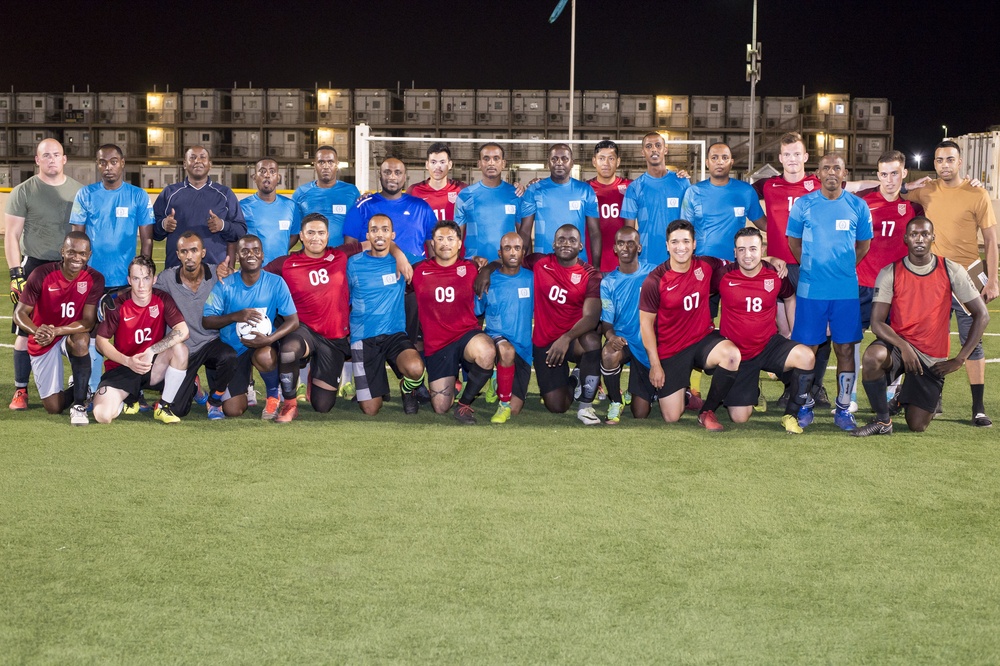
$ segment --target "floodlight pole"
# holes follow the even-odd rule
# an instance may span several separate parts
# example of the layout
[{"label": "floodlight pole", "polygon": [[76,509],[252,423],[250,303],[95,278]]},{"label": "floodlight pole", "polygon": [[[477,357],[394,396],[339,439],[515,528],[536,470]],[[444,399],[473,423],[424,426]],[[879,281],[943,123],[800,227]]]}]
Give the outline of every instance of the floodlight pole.
[{"label": "floodlight pole", "polygon": [[760,79],[761,63],[761,45],[757,40],[757,0],[753,0],[752,41],[747,46],[747,56],[746,79],[750,84],[750,121],[749,144],[748,173],[753,172],[754,162],[754,150],[756,121],[755,112],[755,86]]},{"label": "floodlight pole", "polygon": [[576,22],[576,0],[572,0],[571,15],[571,39],[570,62],[569,104],[568,139],[572,140],[574,129],[575,97],[575,42],[576,36],[575,32]]}]

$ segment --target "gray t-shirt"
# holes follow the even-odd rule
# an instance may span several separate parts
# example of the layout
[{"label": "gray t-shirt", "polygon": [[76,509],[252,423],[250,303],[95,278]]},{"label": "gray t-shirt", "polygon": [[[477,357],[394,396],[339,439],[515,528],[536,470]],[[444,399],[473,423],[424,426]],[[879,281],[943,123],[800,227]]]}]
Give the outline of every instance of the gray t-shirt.
[{"label": "gray t-shirt", "polygon": [[67,176],[65,182],[58,186],[48,185],[37,174],[14,188],[7,200],[5,213],[25,218],[20,247],[23,255],[42,260],[57,260],[61,258],[60,251],[66,235],[70,230],[69,220],[76,194],[81,188],[83,184]]},{"label": "gray t-shirt", "polygon": [[206,329],[202,325],[202,321],[205,303],[218,280],[215,265],[203,264],[205,276],[195,293],[180,278],[180,267],[173,267],[165,269],[157,276],[156,287],[170,294],[183,316],[189,330],[189,338],[185,341],[190,353],[195,353],[204,346],[219,337],[219,331]]}]

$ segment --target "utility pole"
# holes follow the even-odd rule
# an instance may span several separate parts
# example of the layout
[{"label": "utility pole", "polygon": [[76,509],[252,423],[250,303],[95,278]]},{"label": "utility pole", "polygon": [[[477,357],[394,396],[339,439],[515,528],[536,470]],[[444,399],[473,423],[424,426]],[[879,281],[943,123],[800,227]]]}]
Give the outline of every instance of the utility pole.
[{"label": "utility pole", "polygon": [[762,54],[761,45],[757,40],[757,0],[753,0],[752,41],[747,46],[746,80],[750,83],[750,120],[748,173],[753,171],[754,161],[756,119],[755,108],[755,86],[760,79]]}]

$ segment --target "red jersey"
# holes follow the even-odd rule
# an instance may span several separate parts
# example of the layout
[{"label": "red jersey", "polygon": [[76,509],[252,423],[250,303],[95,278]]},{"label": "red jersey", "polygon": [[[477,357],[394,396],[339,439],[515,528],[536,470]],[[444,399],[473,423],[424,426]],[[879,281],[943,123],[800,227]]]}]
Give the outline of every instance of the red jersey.
[{"label": "red jersey", "polygon": [[350,299],[346,276],[347,259],[363,250],[360,243],[348,243],[336,248],[328,248],[320,258],[311,258],[301,251],[276,259],[266,266],[265,270],[283,278],[289,288],[300,322],[318,335],[328,339],[337,339],[349,335]]},{"label": "red jersey", "polygon": [[868,253],[857,266],[859,285],[873,288],[878,274],[882,268],[899,260],[906,256],[908,252],[904,242],[906,222],[923,212],[920,206],[899,198],[891,202],[886,200],[878,187],[856,193],[868,204],[872,215],[873,227],[873,236]]},{"label": "red jersey", "polygon": [[797,183],[790,183],[780,175],[754,184],[755,189],[764,200],[767,219],[767,255],[784,260],[787,264],[798,264],[789,249],[786,232],[790,210],[797,199],[807,194],[821,189],[821,181],[811,174]]},{"label": "red jersey", "polygon": [[429,356],[457,340],[471,330],[480,328],[475,312],[475,296],[474,285],[478,272],[476,264],[469,260],[461,259],[449,266],[443,267],[433,258],[415,264],[412,287],[416,295],[418,315],[423,334],[425,355]]},{"label": "red jersey", "polygon": [[721,303],[720,333],[738,347],[744,360],[752,359],[762,352],[771,338],[777,333],[776,317],[778,300],[794,296],[796,290],[790,281],[781,279],[770,264],[762,263],[761,268],[754,277],[746,276],[734,262],[715,272],[713,276],[713,291],[720,293]]},{"label": "red jersey", "polygon": [[709,298],[714,271],[726,265],[725,261],[711,257],[693,257],[688,271],[681,273],[671,270],[669,260],[658,266],[646,277],[641,288],[639,310],[656,315],[657,352],[660,359],[668,358],[702,339],[715,329],[710,310]]},{"label": "red jersey", "polygon": [[436,190],[430,186],[428,179],[409,188],[406,193],[424,200],[432,209],[438,221],[447,220],[454,220],[455,203],[459,192],[467,186],[464,182],[448,179],[446,185],[441,190]]},{"label": "red jersey", "polygon": [[[114,348],[127,356],[134,356],[145,351],[165,336],[167,326],[174,327],[184,321],[183,315],[170,295],[154,288],[149,303],[145,306],[139,306],[131,297],[131,290],[124,291],[117,299],[117,307],[106,312],[105,319],[97,328],[97,335],[113,341]],[[105,371],[109,371],[120,364],[109,360],[105,360]]]},{"label": "red jersey", "polygon": [[947,358],[950,354],[950,332],[952,287],[945,261],[941,256],[935,256],[935,268],[925,276],[918,275],[907,268],[901,259],[893,263],[893,290],[889,321],[891,327],[899,336],[928,356],[936,358]]},{"label": "red jersey", "polygon": [[[599,270],[603,273],[611,272],[618,267],[618,259],[615,253],[615,233],[624,226],[624,221],[620,217],[621,207],[628,185],[633,181],[617,176],[611,184],[602,184],[595,178],[586,182],[594,189],[597,198],[600,216],[600,225],[602,241],[602,252]],[[590,234],[588,229],[586,233],[586,249],[590,249]]]},{"label": "red jersey", "polygon": [[[38,326],[45,324],[57,327],[66,326],[81,319],[85,305],[97,306],[103,294],[104,286],[104,275],[86,265],[74,279],[67,279],[61,269],[61,260],[40,266],[33,271],[26,282],[20,301],[27,306],[33,306],[31,321]],[[51,344],[43,347],[38,345],[33,334],[28,336],[28,351],[31,356],[40,356],[61,340],[62,336],[55,338]]]},{"label": "red jersey", "polygon": [[524,259],[523,267],[532,271],[535,297],[534,310],[534,328],[532,336],[533,346],[545,347],[573,328],[583,316],[584,301],[589,298],[600,299],[600,289],[601,275],[591,264],[580,262],[570,267],[563,267],[554,254],[533,253]]}]

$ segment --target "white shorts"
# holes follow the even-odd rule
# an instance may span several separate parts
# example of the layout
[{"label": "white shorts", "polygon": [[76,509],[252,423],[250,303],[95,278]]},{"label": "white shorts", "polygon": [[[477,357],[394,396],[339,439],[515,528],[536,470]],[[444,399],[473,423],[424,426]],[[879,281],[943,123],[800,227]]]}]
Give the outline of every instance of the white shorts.
[{"label": "white shorts", "polygon": [[63,377],[64,373],[63,358],[68,356],[65,344],[66,338],[63,336],[42,355],[30,357],[32,371],[40,398],[43,399],[62,391],[64,387]]}]

